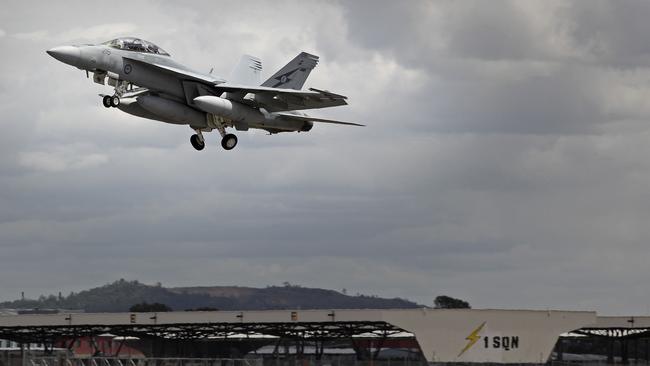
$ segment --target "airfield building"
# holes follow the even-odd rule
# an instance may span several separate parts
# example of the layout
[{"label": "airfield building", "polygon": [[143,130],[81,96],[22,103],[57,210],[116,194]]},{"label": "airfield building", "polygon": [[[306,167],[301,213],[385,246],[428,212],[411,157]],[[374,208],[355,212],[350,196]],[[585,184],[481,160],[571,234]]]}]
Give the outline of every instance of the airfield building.
[{"label": "airfield building", "polygon": [[[183,358],[205,361],[203,366],[208,366],[208,360],[237,358],[250,365],[255,362],[298,365],[319,364],[340,365],[373,364],[380,361],[399,364],[543,364],[551,361],[568,362],[575,358],[572,348],[577,347],[576,337],[607,339],[612,341],[613,351],[603,354],[604,362],[628,362],[642,360],[643,344],[628,341],[647,337],[650,327],[650,318],[608,317],[598,317],[594,311],[540,311],[526,310],[424,309],[365,310],[302,310],[133,313],[106,313],[94,314],[72,313],[13,315],[0,316],[0,338],[19,344],[42,343],[44,355],[22,354],[22,366],[55,366],[43,359],[55,350],[65,350],[65,358],[101,359],[105,366],[138,366],[149,360],[168,360]],[[68,359],[66,366],[76,366]]]}]

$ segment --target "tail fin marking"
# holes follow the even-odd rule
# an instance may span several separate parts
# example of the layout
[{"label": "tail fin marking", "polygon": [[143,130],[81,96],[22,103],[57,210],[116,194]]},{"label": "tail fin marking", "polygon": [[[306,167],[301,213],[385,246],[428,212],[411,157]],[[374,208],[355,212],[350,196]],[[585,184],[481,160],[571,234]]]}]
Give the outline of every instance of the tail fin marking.
[{"label": "tail fin marking", "polygon": [[304,52],[302,52],[260,86],[268,87],[300,90],[302,88],[310,73],[317,64],[319,59],[317,56]]}]

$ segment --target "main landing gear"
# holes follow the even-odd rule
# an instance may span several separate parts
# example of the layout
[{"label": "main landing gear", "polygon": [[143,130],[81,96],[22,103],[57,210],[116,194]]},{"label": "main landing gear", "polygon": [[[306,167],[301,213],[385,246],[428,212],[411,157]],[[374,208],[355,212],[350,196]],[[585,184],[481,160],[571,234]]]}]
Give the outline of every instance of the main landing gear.
[{"label": "main landing gear", "polygon": [[[190,137],[190,144],[198,151],[202,151],[205,147],[205,141],[202,134],[201,130],[196,130],[197,133]],[[226,150],[232,150],[237,144],[238,140],[235,134],[225,134],[221,142],[222,147]]]},{"label": "main landing gear", "polygon": [[237,144],[238,141],[236,135],[232,134],[226,134],[222,139],[221,143],[222,147],[226,150],[230,150],[234,148]]},{"label": "main landing gear", "polygon": [[[236,147],[238,140],[235,135],[230,133],[226,133],[225,129],[227,125],[222,117],[216,116],[212,114],[208,113],[207,116],[207,129],[204,131],[210,131],[214,129],[218,130],[222,138],[221,143],[222,147],[226,150],[231,150]],[[195,135],[191,136],[190,141],[193,147],[197,150],[202,150],[205,146],[205,141],[202,134],[200,129],[195,129],[196,133]]]},{"label": "main landing gear", "polygon": [[115,95],[111,96],[107,95],[104,95],[102,100],[102,104],[107,108],[116,107],[118,107],[120,103],[120,99],[119,96]]},{"label": "main landing gear", "polygon": [[[222,137],[221,146],[226,150],[231,150],[237,145],[238,139],[234,134],[226,133],[225,128],[225,124],[223,118],[219,117],[209,114],[209,117],[212,117],[212,121],[216,128],[219,132]],[[210,118],[208,121],[210,122]]]},{"label": "main landing gear", "polygon": [[192,145],[197,151],[202,151],[205,147],[205,142],[201,133],[201,131],[197,131],[198,133],[191,136],[190,141]]}]

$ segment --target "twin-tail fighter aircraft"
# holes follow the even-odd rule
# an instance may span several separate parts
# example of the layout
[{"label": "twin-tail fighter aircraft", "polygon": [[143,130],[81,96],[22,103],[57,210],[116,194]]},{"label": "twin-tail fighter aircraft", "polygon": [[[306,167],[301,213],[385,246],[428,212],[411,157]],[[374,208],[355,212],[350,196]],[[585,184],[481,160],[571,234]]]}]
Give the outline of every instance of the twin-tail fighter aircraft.
[{"label": "twin-tail fighter aircraft", "polygon": [[169,54],[155,44],[138,38],[126,37],[114,39],[97,45],[77,45],[56,47],[46,51],[49,55],[62,62],[92,73],[94,82],[102,85],[106,82],[115,89],[113,95],[102,95],[105,108],[117,108],[124,112],[140,117],[173,124],[187,125],[196,132],[189,140],[197,151],[205,148],[204,133],[217,129],[222,136],[221,144],[224,149],[231,150],[237,145],[237,136],[226,132],[226,128],[234,128],[239,131],[245,131],[251,128],[265,130],[272,134],[283,132],[305,132],[311,130],[314,122],[363,126],[359,124],[311,117],[299,110],[314,109],[347,105],[345,96],[318,89],[301,90],[311,71],[318,63],[318,56],[302,52],[267,80],[260,84],[262,65],[258,58],[244,54],[228,80],[192,70],[174,61]]}]

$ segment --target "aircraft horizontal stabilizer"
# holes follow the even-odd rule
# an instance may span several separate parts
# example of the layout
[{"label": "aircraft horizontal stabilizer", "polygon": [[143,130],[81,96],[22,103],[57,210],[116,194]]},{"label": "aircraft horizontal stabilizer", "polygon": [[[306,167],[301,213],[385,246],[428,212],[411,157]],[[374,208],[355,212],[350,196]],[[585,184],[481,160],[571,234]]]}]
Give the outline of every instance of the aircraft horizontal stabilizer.
[{"label": "aircraft horizontal stabilizer", "polygon": [[316,122],[345,125],[358,126],[366,127],[366,125],[349,122],[340,121],[327,119],[318,118],[307,116],[302,116],[293,114],[283,113],[276,113],[275,115],[284,118],[282,119],[287,119],[308,122]]},{"label": "aircraft horizontal stabilizer", "polygon": [[214,88],[218,93],[225,92],[241,95],[241,98],[248,93],[255,94],[255,107],[262,107],[271,112],[281,112],[295,110],[314,109],[338,106],[347,104],[345,96],[315,89],[307,90],[299,90],[267,87],[263,86],[257,86],[236,85],[228,83],[214,84]]}]

